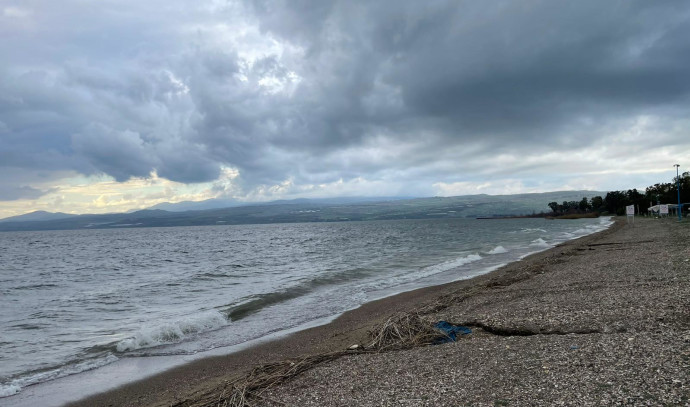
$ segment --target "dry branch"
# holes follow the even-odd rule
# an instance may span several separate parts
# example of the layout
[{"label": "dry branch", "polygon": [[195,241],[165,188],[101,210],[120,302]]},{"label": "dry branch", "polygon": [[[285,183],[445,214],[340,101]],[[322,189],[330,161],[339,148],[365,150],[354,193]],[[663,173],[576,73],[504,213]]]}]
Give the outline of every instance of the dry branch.
[{"label": "dry branch", "polygon": [[200,396],[193,400],[185,400],[171,407],[248,407],[261,404],[261,400],[266,400],[265,394],[266,390],[282,383],[322,363],[334,360],[346,354],[359,353],[381,352],[430,345],[445,335],[435,329],[432,322],[426,320],[417,312],[396,314],[388,319],[369,333],[372,339],[370,346],[359,346],[351,350],[315,355],[257,366],[247,375],[227,381],[222,388]]},{"label": "dry branch", "polygon": [[398,314],[390,318],[386,321],[377,329],[369,333],[374,338],[369,348],[377,352],[399,349],[430,345],[444,335],[434,328],[432,323],[423,319],[417,312],[406,314]]}]

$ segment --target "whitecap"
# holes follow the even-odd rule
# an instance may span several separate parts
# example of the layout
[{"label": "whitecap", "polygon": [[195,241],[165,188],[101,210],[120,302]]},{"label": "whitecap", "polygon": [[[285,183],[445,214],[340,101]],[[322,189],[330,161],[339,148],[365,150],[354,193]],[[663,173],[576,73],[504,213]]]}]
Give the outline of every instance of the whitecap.
[{"label": "whitecap", "polygon": [[213,310],[189,317],[173,321],[144,326],[132,337],[123,340],[118,343],[116,347],[118,352],[123,352],[181,342],[188,336],[214,330],[227,325],[228,321],[226,317],[218,311]]},{"label": "whitecap", "polygon": [[402,275],[389,277],[384,280],[373,283],[367,283],[367,288],[377,290],[384,289],[390,287],[413,282],[452,270],[471,263],[481,260],[483,258],[478,254],[474,253],[429,266],[422,268],[416,272]]},{"label": "whitecap", "polygon": [[503,247],[499,245],[500,246],[497,246],[493,249],[486,253],[489,254],[499,254],[506,253],[509,251]]},{"label": "whitecap", "polygon": [[450,270],[482,259],[482,257],[478,254],[471,254],[466,256],[458,258],[434,265],[426,267],[422,269],[418,276],[420,277],[424,277]]},{"label": "whitecap", "polygon": [[532,233],[534,232],[547,233],[547,230],[540,228],[523,228],[521,231],[524,233]]},{"label": "whitecap", "polygon": [[4,385],[0,385],[0,398],[14,395],[20,392],[21,391],[21,387],[15,384],[2,384]]},{"label": "whitecap", "polygon": [[544,239],[540,238],[533,240],[530,244],[530,246],[539,247],[550,247],[550,246]]}]

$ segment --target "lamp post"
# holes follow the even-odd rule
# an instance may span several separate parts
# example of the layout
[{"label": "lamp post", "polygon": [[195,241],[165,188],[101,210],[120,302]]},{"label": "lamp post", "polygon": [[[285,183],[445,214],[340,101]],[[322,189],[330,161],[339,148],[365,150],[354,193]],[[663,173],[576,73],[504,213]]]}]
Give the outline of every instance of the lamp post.
[{"label": "lamp post", "polygon": [[677,184],[677,194],[678,204],[677,209],[678,219],[679,223],[682,219],[681,209],[680,196],[680,180],[678,170],[679,172],[679,164],[675,164],[674,166],[676,167],[677,171],[677,178],[676,176]]}]

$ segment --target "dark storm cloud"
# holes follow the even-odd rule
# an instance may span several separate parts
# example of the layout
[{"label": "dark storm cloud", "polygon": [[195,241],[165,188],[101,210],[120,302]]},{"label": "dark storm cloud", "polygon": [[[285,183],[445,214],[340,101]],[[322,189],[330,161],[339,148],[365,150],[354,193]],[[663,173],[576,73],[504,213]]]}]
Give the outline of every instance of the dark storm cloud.
[{"label": "dark storm cloud", "polygon": [[102,171],[113,176],[117,181],[124,181],[133,176],[144,177],[148,176],[155,166],[144,142],[138,133],[130,131],[119,132],[101,125],[94,124],[86,127],[84,131],[73,136],[72,145],[78,155],[86,158]]},{"label": "dark storm cloud", "polygon": [[[333,2],[327,7],[322,4],[318,10],[329,10],[327,15],[303,13],[289,1],[284,3],[285,9],[257,7],[264,29],[307,48],[303,71],[316,73],[318,79],[310,82],[311,88],[304,87],[310,97],[323,103],[307,120],[310,135],[318,134],[320,143],[304,136],[309,145],[294,144],[316,152],[322,145],[335,150],[383,132],[393,133],[400,144],[429,132],[437,136],[416,152],[381,164],[379,169],[418,167],[422,172],[426,163],[453,158],[446,156],[447,148],[468,143],[479,143],[487,161],[497,152],[546,151],[563,146],[583,147],[607,137],[608,125],[647,114],[658,115],[676,123],[684,114],[676,107],[689,105],[690,86],[687,71],[690,62],[688,9],[685,3],[613,2],[429,2]],[[460,164],[445,174],[464,168]]]},{"label": "dark storm cloud", "polygon": [[[343,58],[346,65],[335,68],[347,75],[326,87],[339,91],[337,86],[349,80],[348,88],[358,91],[334,93],[348,100],[339,104],[366,124],[375,121],[356,111],[364,98],[374,92],[373,83],[376,79],[401,90],[406,115],[421,119],[436,119],[451,127],[442,129],[452,138],[467,139],[485,134],[525,139],[542,137],[544,132],[582,115],[595,116],[620,115],[687,101],[690,88],[686,68],[690,61],[688,13],[683,3],[604,2],[493,2],[487,5],[474,2],[408,2],[404,4],[396,1],[372,5],[355,2],[340,2],[329,8],[334,13],[312,20],[309,13],[274,11],[264,17],[265,29],[304,43],[317,55],[334,53],[333,48],[347,51],[348,57],[359,56],[353,59]],[[338,40],[329,40],[329,33],[337,31],[343,36]],[[363,66],[366,75],[356,75]],[[287,1],[285,8],[294,7]]]},{"label": "dark storm cloud", "polygon": [[[404,177],[428,184],[474,171],[497,153],[536,154],[567,146],[582,147],[608,139],[609,133],[642,115],[653,115],[670,128],[678,128],[690,101],[690,40],[690,8],[683,2],[614,1],[522,1],[488,2],[464,1],[285,1],[248,1],[244,6],[209,1],[193,6],[183,2],[130,3],[107,1],[97,8],[66,1],[59,9],[38,1],[15,3],[26,11],[0,14],[1,47],[4,70],[0,83],[0,154],[5,165],[108,174],[120,181],[156,172],[163,177],[184,183],[216,180],[223,165],[237,168],[245,190],[290,179],[302,185],[365,177],[375,181]],[[254,23],[260,27],[259,35],[247,34]],[[539,164],[524,165],[525,171],[538,171]]]}]

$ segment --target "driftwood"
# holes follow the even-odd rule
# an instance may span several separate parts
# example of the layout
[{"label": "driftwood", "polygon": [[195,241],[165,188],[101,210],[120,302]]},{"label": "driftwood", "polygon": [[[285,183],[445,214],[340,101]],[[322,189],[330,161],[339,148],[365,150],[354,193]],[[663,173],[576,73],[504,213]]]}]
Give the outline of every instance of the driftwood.
[{"label": "driftwood", "polygon": [[[227,381],[219,388],[212,392],[176,403],[171,407],[247,407],[260,405],[262,400],[268,400],[264,394],[267,390],[288,380],[295,376],[320,364],[334,360],[349,354],[376,353],[429,345],[446,336],[433,327],[433,323],[424,319],[418,312],[396,314],[369,332],[371,340],[368,346],[358,345],[354,346],[347,350],[310,356],[257,366],[247,374]],[[281,403],[275,400],[270,400],[277,405]]]},{"label": "driftwood", "polygon": [[446,336],[433,327],[433,323],[422,318],[421,314],[415,313],[398,314],[393,316],[386,321],[369,334],[373,337],[373,341],[368,348],[376,352],[380,352],[392,350],[404,349],[413,347],[430,345],[439,339]]}]

